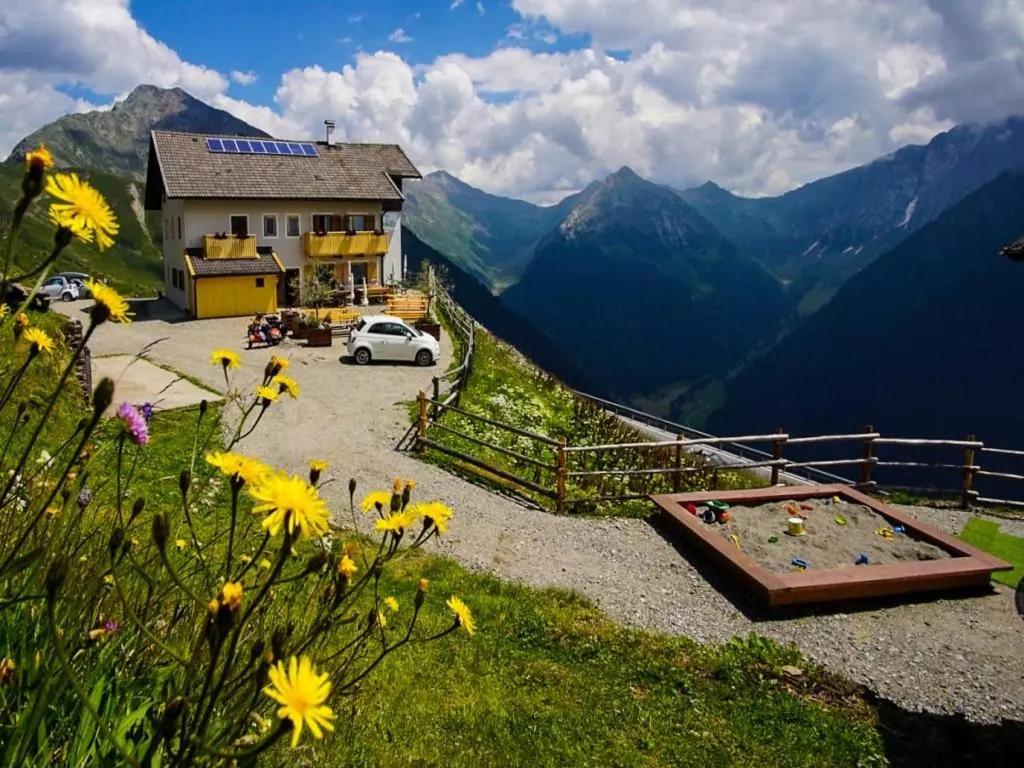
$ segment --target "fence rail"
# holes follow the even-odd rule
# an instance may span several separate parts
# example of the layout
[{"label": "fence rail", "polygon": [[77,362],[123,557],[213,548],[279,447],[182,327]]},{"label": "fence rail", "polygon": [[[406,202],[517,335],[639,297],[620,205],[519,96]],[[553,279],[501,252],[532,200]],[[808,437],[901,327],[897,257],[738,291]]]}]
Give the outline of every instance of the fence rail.
[{"label": "fence rail", "polygon": [[[483,473],[553,502],[558,513],[574,506],[645,499],[651,492],[678,491],[684,481],[703,483],[700,487],[716,490],[724,474],[756,470],[768,486],[795,482],[842,483],[857,487],[951,494],[959,498],[961,505],[992,504],[1024,507],[1024,499],[1001,499],[980,494],[974,484],[981,477],[1009,483],[1024,482],[1024,468],[983,465],[980,457],[1020,462],[1024,450],[988,447],[973,435],[960,439],[886,437],[869,425],[860,433],[793,436],[782,430],[772,433],[719,437],[578,391],[578,399],[631,424],[641,424],[675,436],[671,438],[599,444],[571,444],[564,438],[524,429],[460,407],[460,394],[472,370],[476,323],[452,298],[431,269],[428,274],[429,295],[462,349],[461,364],[433,378],[432,393],[419,392],[416,431],[416,450],[433,450],[448,455]],[[957,479],[938,488],[907,485],[879,473],[932,473],[925,479],[954,475]],[[835,445],[839,455],[804,458],[791,455],[805,447],[820,451]],[[431,437],[435,430],[458,440],[456,448]],[[856,473],[856,479],[832,473],[833,468],[849,468]],[[495,442],[501,432],[508,436],[515,448]],[[912,456],[888,455],[892,451],[914,452]],[[469,434],[473,426],[485,427],[482,433]],[[936,451],[946,451],[941,457],[924,455]]]}]

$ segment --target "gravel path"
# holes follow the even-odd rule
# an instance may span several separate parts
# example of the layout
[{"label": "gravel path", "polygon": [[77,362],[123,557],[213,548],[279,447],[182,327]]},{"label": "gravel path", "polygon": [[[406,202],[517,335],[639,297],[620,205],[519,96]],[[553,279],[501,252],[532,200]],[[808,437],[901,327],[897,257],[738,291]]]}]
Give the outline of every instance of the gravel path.
[{"label": "gravel path", "polygon": [[[568,588],[584,594],[615,619],[630,625],[717,643],[752,631],[798,645],[809,657],[909,709],[945,713],[961,712],[972,720],[1024,719],[1024,623],[1014,610],[1012,590],[996,584],[991,592],[970,597],[852,607],[846,613],[796,613],[767,619],[649,523],[635,519],[605,520],[555,516],[490,492],[393,449],[407,428],[406,402],[428,386],[433,375],[447,366],[450,347],[443,341],[444,358],[437,370],[395,365],[354,366],[338,362],[342,348],[307,349],[288,341],[276,351],[291,356],[291,372],[303,387],[301,402],[274,405],[244,449],[284,468],[303,473],[307,459],[317,455],[333,462],[329,474],[339,479],[323,490],[334,509],[347,509],[347,478],[357,477],[361,491],[388,486],[394,476],[416,478],[418,499],[442,499],[456,510],[449,533],[435,548],[469,566],[534,586]],[[150,359],[188,373],[215,388],[224,388],[219,371],[207,363],[211,348],[240,345],[243,319],[174,323],[152,321],[101,328],[92,345],[94,355],[134,352],[157,337],[171,336],[152,350]],[[958,531],[967,518],[960,511],[910,508],[921,519],[951,531]],[[267,350],[241,351],[253,379],[270,355]],[[1023,524],[1003,524],[1007,532],[1022,533]],[[60,308],[74,314],[77,305]]]}]

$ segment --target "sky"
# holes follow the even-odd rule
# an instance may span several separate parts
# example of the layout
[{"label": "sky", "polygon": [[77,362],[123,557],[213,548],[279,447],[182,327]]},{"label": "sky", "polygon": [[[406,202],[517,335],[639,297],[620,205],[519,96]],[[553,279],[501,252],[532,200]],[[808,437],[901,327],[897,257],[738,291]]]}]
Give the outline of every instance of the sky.
[{"label": "sky", "polygon": [[549,203],[626,164],[651,180],[682,187],[710,180],[743,195],[771,195],[874,159],[908,143],[922,143],[957,123],[992,121],[1024,111],[1024,0],[379,0],[375,2],[164,0],[4,0],[0,5],[0,154],[5,156],[20,138],[64,113],[108,107],[141,83],[180,88],[279,137],[321,138],[324,118],[336,120],[338,140],[399,142],[423,172],[442,168],[487,191]]}]

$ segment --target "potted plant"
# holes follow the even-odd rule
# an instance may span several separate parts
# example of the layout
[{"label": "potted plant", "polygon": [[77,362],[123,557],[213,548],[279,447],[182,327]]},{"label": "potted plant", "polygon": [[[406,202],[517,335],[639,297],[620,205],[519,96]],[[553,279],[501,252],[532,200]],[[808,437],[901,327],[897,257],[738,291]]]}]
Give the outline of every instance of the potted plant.
[{"label": "potted plant", "polygon": [[321,322],[309,327],[306,334],[307,346],[314,347],[328,347],[332,346],[332,331],[329,322]]},{"label": "potted plant", "polygon": [[441,335],[441,326],[434,314],[432,306],[429,306],[426,315],[415,323],[415,327],[419,330],[432,336],[440,341]]}]

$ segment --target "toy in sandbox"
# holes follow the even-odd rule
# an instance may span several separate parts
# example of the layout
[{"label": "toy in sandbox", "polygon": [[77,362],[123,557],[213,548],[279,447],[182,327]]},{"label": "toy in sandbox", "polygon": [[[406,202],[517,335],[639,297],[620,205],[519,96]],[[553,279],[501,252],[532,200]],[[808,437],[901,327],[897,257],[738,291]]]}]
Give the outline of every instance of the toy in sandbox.
[{"label": "toy in sandbox", "polygon": [[829,485],[732,491],[667,494],[651,496],[667,521],[691,544],[768,607],[898,595],[986,586],[993,572],[1011,568],[1007,563],[845,485]]}]

